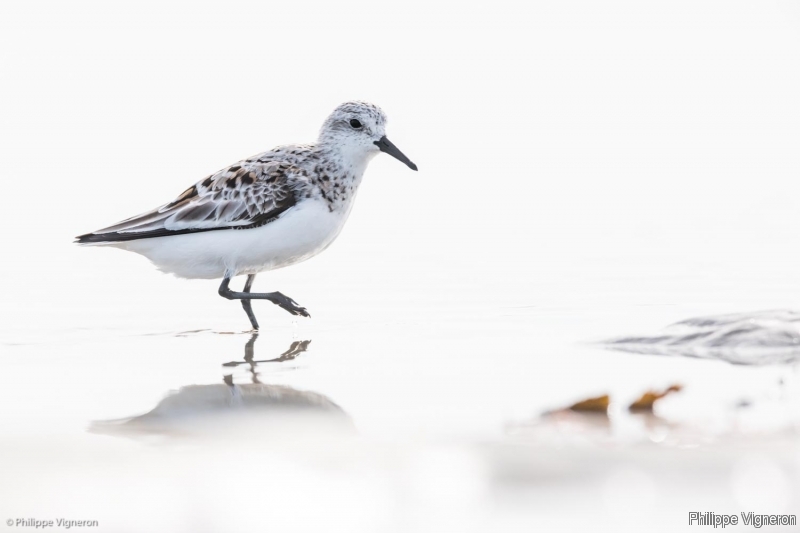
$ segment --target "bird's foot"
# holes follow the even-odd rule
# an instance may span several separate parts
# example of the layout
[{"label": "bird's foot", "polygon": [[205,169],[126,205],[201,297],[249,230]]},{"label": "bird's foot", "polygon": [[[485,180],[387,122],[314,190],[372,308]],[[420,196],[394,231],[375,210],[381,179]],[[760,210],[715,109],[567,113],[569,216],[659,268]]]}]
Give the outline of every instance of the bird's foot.
[{"label": "bird's foot", "polygon": [[306,317],[310,317],[310,315],[306,309],[298,305],[297,302],[281,293],[278,292],[273,294],[275,296],[272,302],[293,315]]}]

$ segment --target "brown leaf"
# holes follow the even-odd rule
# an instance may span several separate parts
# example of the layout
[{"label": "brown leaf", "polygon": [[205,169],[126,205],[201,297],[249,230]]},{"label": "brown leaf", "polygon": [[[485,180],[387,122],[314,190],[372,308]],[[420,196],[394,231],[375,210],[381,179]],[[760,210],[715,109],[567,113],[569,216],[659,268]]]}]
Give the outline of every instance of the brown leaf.
[{"label": "brown leaf", "polygon": [[608,395],[601,396],[584,400],[571,405],[568,409],[572,411],[583,412],[593,412],[600,413],[598,412],[606,413],[609,405],[610,400]]},{"label": "brown leaf", "polygon": [[657,392],[649,391],[645,393],[628,407],[630,411],[652,411],[655,402],[673,392],[679,391],[682,389],[681,385],[673,385],[661,392]]}]

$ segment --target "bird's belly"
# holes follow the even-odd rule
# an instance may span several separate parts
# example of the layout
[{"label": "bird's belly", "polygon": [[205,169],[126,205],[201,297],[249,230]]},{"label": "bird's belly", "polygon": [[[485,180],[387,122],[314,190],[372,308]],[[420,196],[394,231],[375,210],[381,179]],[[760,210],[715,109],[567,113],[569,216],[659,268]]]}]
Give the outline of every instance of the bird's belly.
[{"label": "bird's belly", "polygon": [[238,230],[218,230],[188,234],[130,241],[119,247],[145,255],[161,270],[180,277],[198,279],[211,279],[244,274],[250,274],[284,267],[309,259],[329,246],[340,232],[346,218],[346,212],[330,211],[325,202],[310,200],[297,205],[272,222],[257,228]]},{"label": "bird's belly", "polygon": [[[346,218],[337,212],[331,212],[324,202],[308,202],[289,212],[284,216],[273,222],[254,230],[254,235],[242,238],[245,244],[240,248],[241,252],[229,266],[239,274],[248,274],[285,267],[309,259],[327,248],[339,234]],[[244,233],[249,230],[243,230],[236,233]]]}]

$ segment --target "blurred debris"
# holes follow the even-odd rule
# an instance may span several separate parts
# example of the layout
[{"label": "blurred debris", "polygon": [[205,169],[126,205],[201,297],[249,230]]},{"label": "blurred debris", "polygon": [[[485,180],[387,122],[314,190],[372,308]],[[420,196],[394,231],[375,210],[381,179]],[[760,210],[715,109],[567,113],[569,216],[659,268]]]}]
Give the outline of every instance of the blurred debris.
[{"label": "blurred debris", "polygon": [[601,396],[587,399],[576,403],[567,408],[568,410],[578,412],[607,413],[610,402],[609,395],[603,395]]},{"label": "blurred debris", "polygon": [[629,406],[629,411],[634,412],[640,412],[645,411],[652,412],[654,404],[656,401],[674,392],[678,392],[682,389],[682,385],[673,385],[661,392],[656,392],[650,391],[646,392],[639,398]]},{"label": "blurred debris", "polygon": [[734,364],[753,365],[788,364],[800,361],[800,311],[788,310],[772,310],[755,312],[730,314],[693,318],[673,324],[658,332],[648,335],[640,335],[609,339],[600,343],[608,348],[634,353],[716,359]]},{"label": "blurred debris", "polygon": [[[609,406],[611,401],[609,394],[589,398],[575,403],[565,408],[545,412],[542,416],[551,416],[562,415],[569,412],[599,414],[607,415]],[[648,391],[644,393],[628,407],[629,411],[634,412],[652,412],[655,402],[668,395],[674,392],[678,392],[682,389],[682,385],[676,384],[670,386],[661,392],[652,391]]]},{"label": "blurred debris", "polygon": [[751,407],[753,404],[752,400],[745,398],[743,398],[736,403],[735,407],[738,409],[742,409]]}]

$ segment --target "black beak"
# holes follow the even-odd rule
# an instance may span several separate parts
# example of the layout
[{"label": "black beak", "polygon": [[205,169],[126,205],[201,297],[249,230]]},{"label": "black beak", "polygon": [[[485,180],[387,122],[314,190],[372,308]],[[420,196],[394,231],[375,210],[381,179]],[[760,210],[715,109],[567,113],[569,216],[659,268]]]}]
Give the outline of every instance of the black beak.
[{"label": "black beak", "polygon": [[394,144],[390,142],[386,136],[384,136],[378,141],[374,141],[374,143],[381,151],[386,153],[406,164],[410,168],[415,171],[418,171],[417,166],[404,155]]}]

